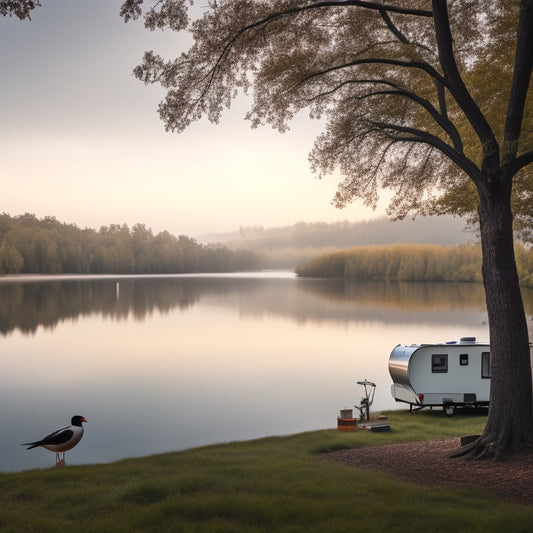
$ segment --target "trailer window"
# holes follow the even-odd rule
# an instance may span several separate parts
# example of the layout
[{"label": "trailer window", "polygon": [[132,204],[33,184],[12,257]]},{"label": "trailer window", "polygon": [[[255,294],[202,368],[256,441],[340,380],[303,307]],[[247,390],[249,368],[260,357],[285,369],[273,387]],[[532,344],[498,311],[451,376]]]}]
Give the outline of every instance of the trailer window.
[{"label": "trailer window", "polygon": [[491,374],[490,353],[488,352],[482,352],[481,357],[481,372],[482,376],[480,376],[484,379],[488,379],[491,378]]},{"label": "trailer window", "polygon": [[468,365],[469,359],[468,354],[460,354],[460,364],[461,366],[465,366]]},{"label": "trailer window", "polygon": [[448,373],[448,354],[432,354],[432,373]]}]

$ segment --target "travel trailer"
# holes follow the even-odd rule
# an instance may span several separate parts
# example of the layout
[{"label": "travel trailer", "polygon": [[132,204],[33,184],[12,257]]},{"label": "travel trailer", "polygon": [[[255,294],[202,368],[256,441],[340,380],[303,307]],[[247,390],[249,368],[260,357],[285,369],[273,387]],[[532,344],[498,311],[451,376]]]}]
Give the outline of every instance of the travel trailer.
[{"label": "travel trailer", "polygon": [[[457,406],[487,406],[489,402],[491,369],[490,358],[490,343],[477,343],[475,337],[464,337],[457,341],[438,344],[414,344],[410,346],[399,345],[394,348],[390,355],[388,366],[393,383],[391,388],[393,398],[399,402],[404,402],[410,405],[410,410],[428,407],[441,406],[446,414],[451,416]],[[533,351],[533,345],[529,346]]]}]

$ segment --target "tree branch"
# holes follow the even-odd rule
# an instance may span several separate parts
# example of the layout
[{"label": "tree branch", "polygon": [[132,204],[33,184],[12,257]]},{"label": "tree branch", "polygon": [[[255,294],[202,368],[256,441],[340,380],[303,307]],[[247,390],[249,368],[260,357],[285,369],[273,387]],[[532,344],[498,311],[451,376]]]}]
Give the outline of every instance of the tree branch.
[{"label": "tree branch", "polygon": [[502,159],[502,165],[515,158],[518,150],[518,144],[525,106],[533,65],[533,0],[522,0],[519,18],[517,42],[513,79],[509,101],[504,132],[504,141]]},{"label": "tree branch", "polygon": [[529,164],[533,163],[533,151],[528,152],[520,156],[513,159],[507,164],[511,170],[512,174],[513,175],[520,170]]},{"label": "tree branch", "polygon": [[367,64],[381,64],[409,68],[413,68],[422,70],[428,74],[434,79],[447,86],[447,80],[443,77],[430,65],[424,62],[419,62],[399,60],[383,58],[362,58],[343,64],[337,65],[309,75],[303,78],[297,85],[298,86],[314,78],[339,70],[355,66]]},{"label": "tree branch", "polygon": [[478,167],[467,157],[462,153],[457,152],[455,149],[443,141],[438,137],[422,130],[415,128],[382,122],[375,122],[370,122],[382,130],[391,130],[395,132],[409,134],[409,137],[400,137],[397,139],[407,142],[419,142],[427,144],[439,150],[475,180],[481,180],[483,176]]},{"label": "tree branch", "polygon": [[235,33],[231,39],[227,42],[217,60],[206,76],[209,80],[207,86],[203,92],[199,99],[203,98],[210,88],[217,69],[223,59],[229,52],[237,40],[245,33],[251,30],[270,23],[280,18],[311,10],[318,9],[325,7],[335,7],[354,6],[382,12],[384,10],[401,14],[425,17],[432,17],[432,11],[406,8],[395,6],[360,0],[340,0],[336,1],[331,1],[317,2],[309,5],[299,6],[289,9],[273,13],[264,18],[243,27]]},{"label": "tree branch", "polygon": [[463,145],[458,131],[454,124],[446,117],[442,116],[434,106],[426,99],[422,98],[414,93],[400,88],[393,91],[392,90],[386,91],[387,90],[374,91],[358,98],[361,99],[378,95],[399,95],[411,100],[427,111],[437,124],[449,137],[453,144],[456,151],[462,154],[463,152]]},{"label": "tree branch", "polygon": [[406,44],[410,44],[409,40],[403,34],[392,21],[389,15],[385,9],[380,10],[380,14],[385,22],[387,26],[391,31],[402,43]]},{"label": "tree branch", "polygon": [[446,81],[444,85],[448,88],[480,139],[486,161],[490,159],[490,164],[499,166],[499,147],[492,129],[470,94],[463,81],[456,63],[453,48],[453,38],[451,32],[446,0],[432,0],[439,59]]},{"label": "tree branch", "polygon": [[442,116],[447,117],[448,117],[446,97],[444,87],[442,84],[437,81],[435,82],[439,105],[439,106]]}]

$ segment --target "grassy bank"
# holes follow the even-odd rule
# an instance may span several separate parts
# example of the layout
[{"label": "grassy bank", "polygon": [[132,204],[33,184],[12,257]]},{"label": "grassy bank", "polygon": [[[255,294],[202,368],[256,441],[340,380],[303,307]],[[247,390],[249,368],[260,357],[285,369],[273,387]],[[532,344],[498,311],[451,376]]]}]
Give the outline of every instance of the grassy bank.
[{"label": "grassy bank", "polygon": [[305,532],[450,531],[529,531],[533,524],[533,508],[508,504],[482,492],[441,488],[430,489],[391,479],[387,476],[317,460],[317,454],[329,450],[399,442],[426,440],[477,433],[482,430],[486,416],[459,415],[449,418],[436,411],[411,414],[403,411],[389,413],[390,433],[376,433],[365,430],[349,433],[327,430],[212,446],[101,465],[69,466],[0,475],[0,531],[37,532],[73,531],[82,532],[144,531],[209,532]]}]

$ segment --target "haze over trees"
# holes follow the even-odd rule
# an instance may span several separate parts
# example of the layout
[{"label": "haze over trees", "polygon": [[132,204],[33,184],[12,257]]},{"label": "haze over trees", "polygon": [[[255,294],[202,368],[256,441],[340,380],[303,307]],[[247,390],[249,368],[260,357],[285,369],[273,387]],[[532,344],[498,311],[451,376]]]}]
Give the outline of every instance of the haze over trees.
[{"label": "haze over trees", "polygon": [[475,235],[465,230],[464,223],[459,218],[445,217],[433,217],[430,224],[427,219],[392,221],[385,217],[357,222],[344,221],[331,223],[319,222],[299,222],[290,226],[266,228],[262,226],[240,227],[239,231],[206,235],[199,238],[204,241],[220,242],[232,249],[245,249],[258,253],[261,268],[287,268],[292,269],[317,255],[356,246],[401,243],[417,243],[453,245],[477,240]]},{"label": "haze over trees", "polygon": [[331,247],[342,248],[353,246],[402,242],[407,243],[426,243],[446,245],[453,245],[476,239],[475,235],[465,229],[464,222],[456,217],[434,217],[428,220],[420,218],[413,220],[409,219],[393,222],[385,216],[370,220],[352,222],[347,220],[332,223],[320,222],[299,222],[289,226],[275,227],[253,226],[241,226],[237,232],[215,233],[199,237],[202,241],[223,243],[232,246],[245,245],[250,247],[283,248],[292,245],[299,248],[310,247],[316,248]]},{"label": "haze over trees", "polygon": [[[472,0],[468,2],[395,0],[386,1],[234,0],[203,3],[203,16],[189,24],[187,0],[169,0],[147,7],[145,22],[149,29],[168,27],[189,32],[193,43],[180,57],[166,61],[153,52],[147,52],[134,74],[145,83],[160,83],[168,93],[158,109],[167,129],[180,132],[204,115],[215,123],[239,91],[252,92],[253,103],[247,116],[254,127],[268,123],[283,132],[297,112],[307,108],[312,118],[324,117],[327,123],[323,134],[318,137],[310,156],[311,166],[320,176],[339,171],[343,178],[334,201],[341,207],[357,198],[375,206],[381,187],[395,192],[389,211],[397,217],[434,210],[471,214],[476,208],[481,237],[484,283],[490,328],[492,366],[491,405],[484,434],[468,449],[473,457],[499,457],[533,444],[532,382],[528,332],[513,249],[513,211],[527,220],[522,196],[531,196],[529,174],[533,160],[533,121],[523,119],[532,109],[530,80],[533,63],[533,0]],[[126,0],[120,12],[126,20],[142,16],[143,0]]]}]

